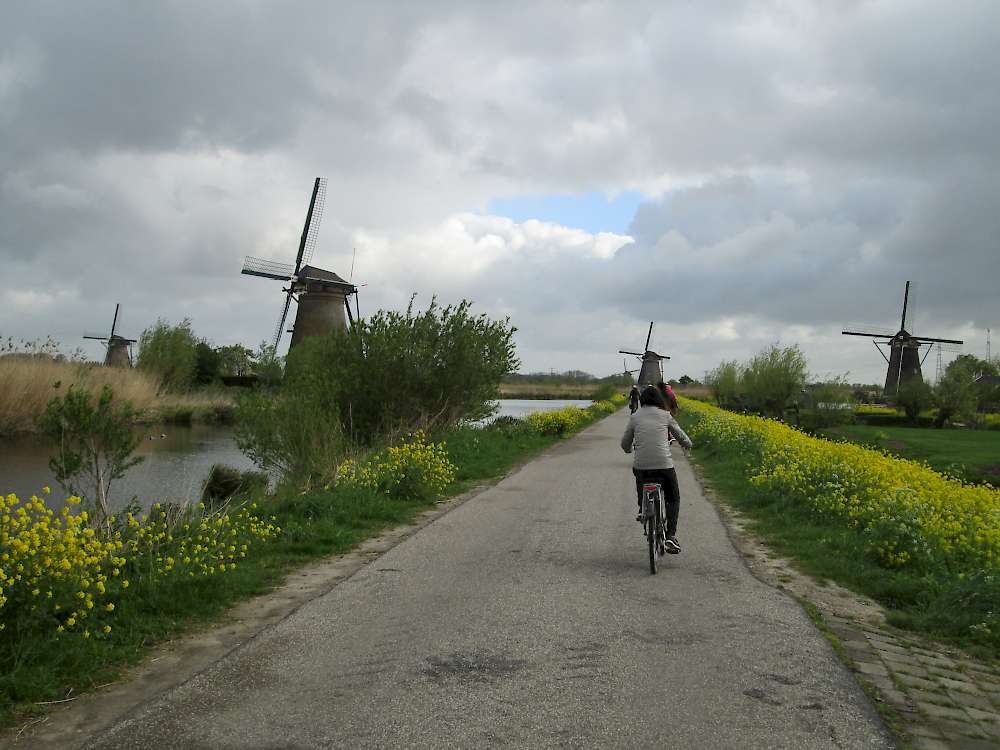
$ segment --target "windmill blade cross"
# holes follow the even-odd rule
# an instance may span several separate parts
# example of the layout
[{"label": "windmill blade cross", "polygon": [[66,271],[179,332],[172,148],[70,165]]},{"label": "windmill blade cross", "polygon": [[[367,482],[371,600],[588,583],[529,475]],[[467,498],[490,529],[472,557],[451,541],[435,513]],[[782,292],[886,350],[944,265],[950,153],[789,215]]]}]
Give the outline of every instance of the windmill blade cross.
[{"label": "windmill blade cross", "polygon": [[284,326],[292,297],[292,292],[290,288],[287,293],[286,298],[281,316],[275,330],[274,341],[272,348],[272,354],[276,356],[277,349],[283,332]]},{"label": "windmill blade cross", "polygon": [[250,256],[246,256],[244,266],[241,272],[243,274],[285,281],[292,279],[293,267],[291,264],[273,261]]},{"label": "windmill blade cross", "polygon": [[322,221],[325,207],[325,202],[327,190],[327,180],[324,178],[317,178],[317,185],[314,191],[315,197],[312,208],[311,220],[309,222],[302,260],[303,264],[309,264],[314,253],[317,240],[319,227]]},{"label": "windmill blade cross", "polygon": [[923,343],[937,343],[957,345],[964,345],[964,340],[955,340],[942,338],[922,337],[913,337]]},{"label": "windmill blade cross", "polygon": [[325,203],[326,189],[326,179],[316,177],[310,201],[294,267],[294,274],[297,275],[302,265],[304,259],[307,264],[311,258],[315,246],[318,229],[322,216]]},{"label": "windmill blade cross", "polygon": [[850,331],[846,330],[842,331],[842,335],[846,335],[861,336],[873,338],[892,338],[894,334],[887,334],[875,331],[870,331],[866,332],[862,331]]}]

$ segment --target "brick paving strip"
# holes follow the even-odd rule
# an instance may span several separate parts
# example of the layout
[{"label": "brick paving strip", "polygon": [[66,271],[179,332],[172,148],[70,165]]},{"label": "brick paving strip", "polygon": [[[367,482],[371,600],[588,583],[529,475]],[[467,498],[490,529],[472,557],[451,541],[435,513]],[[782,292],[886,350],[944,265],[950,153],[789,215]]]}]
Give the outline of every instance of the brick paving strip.
[{"label": "brick paving strip", "polygon": [[959,651],[887,625],[881,607],[872,600],[832,584],[822,585],[794,569],[789,562],[775,556],[766,545],[747,530],[747,518],[719,499],[697,465],[695,470],[707,496],[716,506],[734,543],[757,578],[815,606],[840,654],[878,706],[902,746],[920,750],[1000,750],[1000,663],[986,663]]}]

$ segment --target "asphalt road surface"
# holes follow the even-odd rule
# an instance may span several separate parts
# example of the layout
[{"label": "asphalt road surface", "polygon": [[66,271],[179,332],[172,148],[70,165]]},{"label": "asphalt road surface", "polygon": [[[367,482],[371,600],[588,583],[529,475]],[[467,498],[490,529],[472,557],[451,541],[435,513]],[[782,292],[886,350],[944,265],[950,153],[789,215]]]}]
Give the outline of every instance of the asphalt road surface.
[{"label": "asphalt road surface", "polygon": [[678,461],[682,502],[679,532],[683,553],[665,559],[658,576],[649,575],[644,540],[637,522],[630,459],[617,446],[626,418],[621,412],[584,431],[407,539],[326,595],[316,599],[191,680],[146,705],[89,744],[94,748],[203,748],[207,749],[572,747],[577,748],[887,748],[893,744],[861,690],[795,601],[751,577],[683,458]]}]

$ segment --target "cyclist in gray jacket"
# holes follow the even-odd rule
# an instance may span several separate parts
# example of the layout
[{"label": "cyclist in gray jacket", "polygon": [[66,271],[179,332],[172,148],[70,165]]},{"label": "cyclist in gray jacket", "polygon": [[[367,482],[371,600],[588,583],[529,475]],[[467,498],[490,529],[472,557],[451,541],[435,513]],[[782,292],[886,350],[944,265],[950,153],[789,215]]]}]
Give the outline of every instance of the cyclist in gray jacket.
[{"label": "cyclist in gray jacket", "polygon": [[667,409],[662,396],[655,386],[648,386],[640,393],[640,407],[630,418],[621,442],[622,449],[627,453],[633,453],[633,471],[636,481],[639,506],[637,521],[642,521],[642,485],[647,482],[655,482],[661,485],[665,498],[667,523],[665,547],[668,553],[676,554],[680,552],[680,546],[676,538],[679,509],[679,488],[669,445],[669,436],[673,435],[685,448],[692,448],[692,442]]}]

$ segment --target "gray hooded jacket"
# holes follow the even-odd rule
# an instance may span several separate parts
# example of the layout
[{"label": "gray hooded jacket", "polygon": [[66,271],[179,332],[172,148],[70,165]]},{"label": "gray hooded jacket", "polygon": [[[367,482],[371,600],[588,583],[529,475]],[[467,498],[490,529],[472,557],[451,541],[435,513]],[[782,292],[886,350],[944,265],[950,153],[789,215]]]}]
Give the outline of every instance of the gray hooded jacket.
[{"label": "gray hooded jacket", "polygon": [[681,444],[688,448],[692,448],[692,442],[670,413],[656,406],[649,405],[640,407],[630,418],[621,442],[622,449],[627,453],[632,453],[634,448],[633,468],[643,470],[653,470],[673,468],[673,462],[668,441],[667,427]]}]

